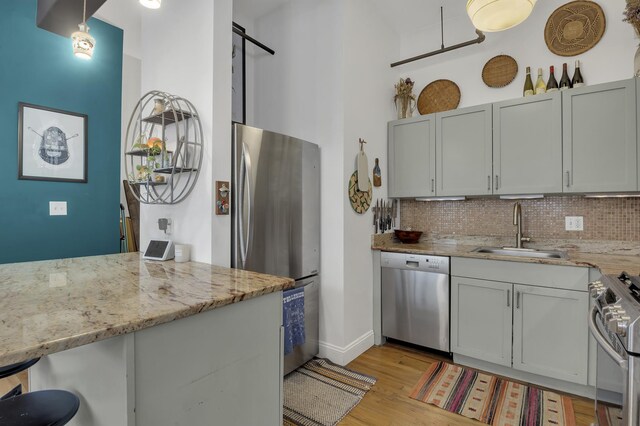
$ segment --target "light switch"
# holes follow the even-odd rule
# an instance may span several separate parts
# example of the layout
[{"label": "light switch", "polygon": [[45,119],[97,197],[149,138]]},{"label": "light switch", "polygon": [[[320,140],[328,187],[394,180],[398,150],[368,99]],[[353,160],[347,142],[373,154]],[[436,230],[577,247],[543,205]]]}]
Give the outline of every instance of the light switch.
[{"label": "light switch", "polygon": [[50,216],[66,216],[67,214],[67,202],[65,201],[50,201]]}]

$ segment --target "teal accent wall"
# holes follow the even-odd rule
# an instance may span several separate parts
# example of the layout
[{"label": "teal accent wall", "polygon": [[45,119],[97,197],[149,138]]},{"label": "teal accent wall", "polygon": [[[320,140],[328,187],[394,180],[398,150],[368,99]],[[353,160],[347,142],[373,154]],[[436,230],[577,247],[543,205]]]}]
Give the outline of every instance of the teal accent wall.
[{"label": "teal accent wall", "polygon": [[[36,12],[37,0],[1,0],[0,5],[0,263],[5,263],[96,255],[119,252],[119,208],[121,116],[123,33],[120,29],[95,19],[89,19],[90,32],[96,39],[95,53],[91,62],[76,58],[72,54],[70,39],[36,27]],[[88,115],[88,183],[18,180],[18,105],[19,101]],[[49,201],[67,201],[68,216],[49,216]]]}]

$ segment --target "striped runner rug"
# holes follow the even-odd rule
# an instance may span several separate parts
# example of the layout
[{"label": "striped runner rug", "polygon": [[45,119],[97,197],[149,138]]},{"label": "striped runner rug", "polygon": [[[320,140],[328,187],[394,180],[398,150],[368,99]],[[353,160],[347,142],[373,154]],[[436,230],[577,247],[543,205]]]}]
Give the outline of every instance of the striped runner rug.
[{"label": "striped runner rug", "polygon": [[474,370],[442,362],[433,364],[421,378],[409,396],[414,399],[437,406],[446,410],[490,425],[503,426],[564,426],[575,426],[575,417],[571,399],[552,392],[514,382]]},{"label": "striped runner rug", "polygon": [[306,426],[334,426],[341,420],[357,405],[376,382],[375,378],[350,370],[335,364],[328,360],[316,358],[308,362],[284,378],[284,404],[283,413],[285,426],[301,425]]},{"label": "striped runner rug", "polygon": [[597,410],[597,424],[601,426],[622,426],[623,422],[622,414],[622,410],[620,408],[609,406],[604,406],[599,403]]}]

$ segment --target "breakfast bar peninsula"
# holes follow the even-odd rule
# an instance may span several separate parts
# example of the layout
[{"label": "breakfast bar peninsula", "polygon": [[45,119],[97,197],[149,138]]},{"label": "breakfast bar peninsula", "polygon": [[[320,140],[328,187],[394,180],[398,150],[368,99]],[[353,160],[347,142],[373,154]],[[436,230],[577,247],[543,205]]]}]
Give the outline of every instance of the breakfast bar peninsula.
[{"label": "breakfast bar peninsula", "polygon": [[223,425],[277,424],[281,422],[282,354],[282,290],[293,287],[293,280],[194,262],[181,263],[144,261],[139,253],[111,255],[0,265],[0,366],[38,357],[43,357],[30,371],[30,390],[58,388],[77,393],[82,406],[70,425]]}]

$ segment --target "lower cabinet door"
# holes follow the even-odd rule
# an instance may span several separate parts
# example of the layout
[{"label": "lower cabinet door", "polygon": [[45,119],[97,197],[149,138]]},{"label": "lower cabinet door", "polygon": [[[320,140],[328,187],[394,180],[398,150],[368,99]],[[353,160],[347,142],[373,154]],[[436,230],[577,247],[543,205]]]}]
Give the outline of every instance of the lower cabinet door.
[{"label": "lower cabinet door", "polygon": [[587,320],[589,299],[588,293],[583,292],[518,285],[514,285],[513,342],[513,368],[527,372],[586,385],[588,376],[588,329]]},{"label": "lower cabinet door", "polygon": [[500,282],[451,276],[451,287],[451,349],[453,353],[463,355],[506,366],[511,368],[512,330],[512,284]]}]

